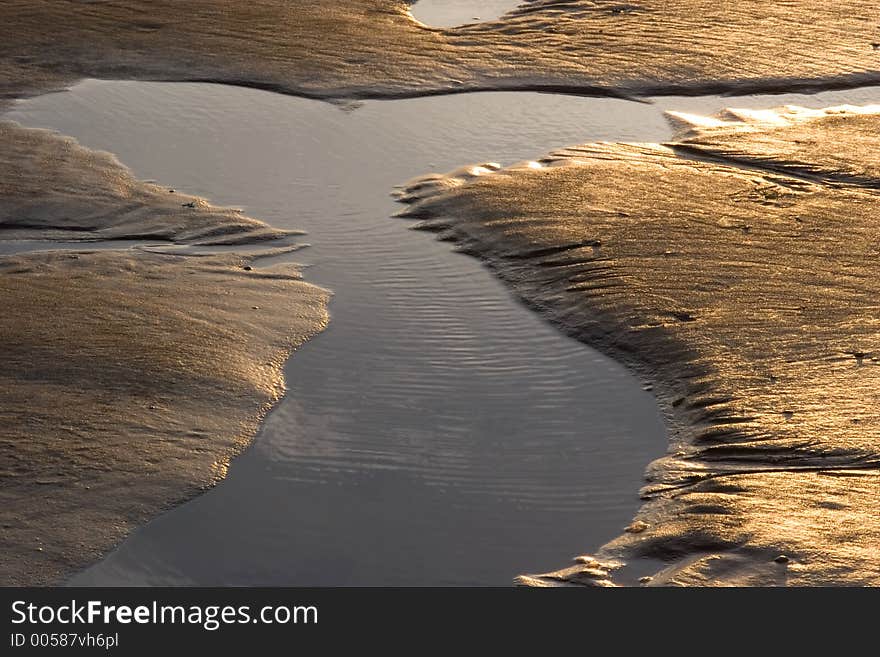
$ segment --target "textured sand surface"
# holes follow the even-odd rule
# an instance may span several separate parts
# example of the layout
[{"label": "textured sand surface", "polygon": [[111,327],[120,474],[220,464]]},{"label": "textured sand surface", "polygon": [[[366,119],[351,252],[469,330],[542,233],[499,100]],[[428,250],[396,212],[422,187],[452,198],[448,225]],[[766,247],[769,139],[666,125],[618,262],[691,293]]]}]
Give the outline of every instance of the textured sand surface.
[{"label": "textured sand surface", "polygon": [[450,29],[431,29],[412,19],[403,0],[294,1],[290,0],[188,0],[113,0],[7,0],[0,8],[0,97],[62,86],[81,77],[153,79],[226,82],[323,97],[375,97],[494,88],[539,88],[608,94],[701,93],[805,88],[880,82],[880,34],[875,3],[870,0],[847,0],[831,3],[815,0],[712,2],[705,0],[645,0],[629,3],[598,0],[534,0],[498,20]]},{"label": "textured sand surface", "polygon": [[290,351],[325,326],[327,293],[299,280],[297,272],[288,268],[246,271],[239,256],[184,257],[134,252],[106,251],[89,253],[45,252],[0,258],[0,333],[3,337],[4,362],[0,377],[0,519],[3,529],[0,581],[4,584],[48,584],[98,558],[135,527],[175,503],[182,502],[222,478],[229,459],[250,443],[264,414],[283,392],[282,366]]},{"label": "textured sand surface", "polygon": [[[656,382],[677,432],[671,455],[652,469],[654,485],[636,531],[605,547],[601,559],[663,556],[672,564],[655,582],[873,582],[877,533],[868,505],[876,488],[875,274],[876,120],[869,115],[791,123],[781,113],[777,118],[732,116],[671,147],[594,145],[557,154],[561,166],[514,169],[475,179],[467,172],[423,182],[410,190],[415,212],[489,261],[522,295],[575,335],[597,344]],[[399,0],[293,2],[281,0],[7,0],[0,5],[0,110],[15,98],[65,87],[83,77],[225,82],[323,98],[395,97],[489,89],[531,89],[626,96],[815,89],[880,83],[880,33],[875,2],[649,0],[636,3],[535,0],[497,21],[445,30],[422,27]],[[0,572],[4,583],[50,582],[97,557],[136,524],[211,483],[231,455],[245,444],[280,388],[280,367],[288,350],[324,326],[326,293],[298,282],[293,272],[249,273],[237,256],[185,259],[135,252],[99,254],[39,254],[2,258],[3,334],[10,357],[2,372],[3,551]],[[67,138],[2,122],[0,129],[0,238],[87,240],[147,238],[194,244],[246,244],[288,235],[208,202],[136,181],[112,156],[84,150]],[[573,572],[530,580],[610,582],[610,569],[586,559]],[[756,167],[749,173],[722,163]],[[771,561],[783,550],[790,562]]]},{"label": "textured sand surface", "polygon": [[163,240],[199,245],[241,244],[269,240],[280,240],[290,234],[229,209],[213,207],[202,199],[136,180],[126,168],[111,154],[83,148],[73,139],[45,130],[23,128],[15,123],[0,121],[0,239],[85,240],[140,239]]},{"label": "textured sand surface", "polygon": [[876,155],[880,147],[880,135],[877,130],[880,105],[868,106],[843,106],[817,110],[789,106],[774,111],[728,110],[717,117],[696,117],[678,113],[670,113],[673,124],[682,128],[677,138],[687,140],[678,147],[691,155],[714,157],[751,167],[817,179],[828,184],[842,183],[880,189],[880,162]]},{"label": "textured sand surface", "polygon": [[[412,204],[405,213],[483,259],[527,301],[571,334],[620,358],[654,386],[671,428],[670,454],[649,466],[645,505],[628,532],[570,569],[525,579],[529,583],[579,582],[606,585],[613,582],[614,562],[633,562],[643,558],[663,560],[652,582],[687,584],[880,584],[880,525],[876,511],[880,457],[880,299],[876,221],[880,205],[874,168],[880,108],[839,108],[822,112],[788,108],[744,121],[744,112],[728,111],[715,120],[685,127],[688,136],[672,145],[588,144],[554,153],[538,162],[499,170],[491,165],[415,180],[401,191],[401,200]],[[723,161],[727,157],[756,168],[737,167]]]},{"label": "textured sand surface", "polygon": [[[0,369],[0,520],[1,529],[0,584],[49,584],[99,558],[136,526],[174,504],[186,500],[222,477],[229,459],[249,444],[266,412],[283,392],[282,366],[292,350],[326,326],[328,292],[302,282],[293,265],[254,270],[240,254],[179,256],[135,250],[105,250],[98,252],[49,251],[0,257],[0,335],[3,341],[3,365]],[[191,244],[249,244],[288,235],[229,209],[214,208],[204,201],[138,182],[111,156],[82,148],[69,138],[0,123],[0,237],[85,239],[158,238]]]}]

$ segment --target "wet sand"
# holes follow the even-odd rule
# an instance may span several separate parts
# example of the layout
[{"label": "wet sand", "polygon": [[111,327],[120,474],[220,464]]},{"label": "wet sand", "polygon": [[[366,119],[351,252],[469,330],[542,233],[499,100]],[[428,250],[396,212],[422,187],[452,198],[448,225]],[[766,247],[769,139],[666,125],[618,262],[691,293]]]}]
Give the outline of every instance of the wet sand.
[{"label": "wet sand", "polygon": [[180,193],[173,189],[139,181],[110,153],[82,148],[75,140],[47,130],[25,128],[5,120],[0,127],[0,240],[97,241],[147,239],[201,245],[251,244],[270,241],[279,246],[289,242],[295,231],[281,231],[232,209],[213,207],[204,199]]},{"label": "wet sand", "polygon": [[623,96],[791,91],[879,83],[875,2],[869,0],[768,2],[761,0],[722,3],[699,0],[644,0],[638,3],[533,0],[496,21],[443,29],[430,29],[413,19],[404,0],[292,3],[282,0],[196,0],[184,3],[174,1],[56,2],[49,0],[6,0],[0,25],[0,98],[64,86],[82,77],[224,82],[322,98],[392,97],[493,89],[525,89]]},{"label": "wet sand", "polygon": [[[0,458],[3,541],[0,580],[5,584],[51,584],[96,560],[136,527],[162,511],[205,490],[224,476],[229,461],[252,440],[263,417],[284,391],[282,367],[292,350],[326,326],[328,292],[302,282],[297,268],[289,265],[255,271],[247,251],[266,242],[283,251],[292,235],[230,209],[213,207],[204,200],[138,181],[112,155],[83,148],[70,138],[5,122],[0,125],[0,239],[27,252],[0,256],[0,331],[4,337],[4,364],[0,380]],[[108,249],[107,245],[139,239],[197,245],[238,244],[243,253],[178,255],[140,248]],[[70,249],[70,241],[100,242],[102,250]],[[68,241],[66,250],[50,250],[59,237]],[[47,250],[31,250],[35,239]]]},{"label": "wet sand", "polygon": [[654,387],[672,430],[670,454],[650,465],[645,505],[626,533],[569,569],[522,580],[532,584],[568,583],[611,584],[618,564],[648,560],[655,584],[821,585],[877,583],[880,575],[875,549],[880,531],[873,510],[880,456],[880,418],[878,414],[877,245],[873,237],[878,201],[873,166],[880,107],[810,111],[793,108],[772,112],[729,111],[712,120],[692,119],[679,140],[666,144],[587,144],[555,151],[533,163],[502,169],[469,167],[445,176],[431,175],[412,182],[401,192],[407,215],[485,261],[529,303],[565,331],[627,363]]},{"label": "wet sand", "polygon": [[[672,113],[670,117],[679,130],[677,149],[692,156],[716,158],[745,167],[798,176],[832,185],[838,183],[872,189],[880,189],[880,163],[873,155],[880,143],[877,131],[880,104],[870,104],[862,106],[844,105],[821,109],[790,106],[773,111],[740,110],[723,112],[717,117],[696,117],[688,114]],[[880,92],[868,96],[880,100]]]}]

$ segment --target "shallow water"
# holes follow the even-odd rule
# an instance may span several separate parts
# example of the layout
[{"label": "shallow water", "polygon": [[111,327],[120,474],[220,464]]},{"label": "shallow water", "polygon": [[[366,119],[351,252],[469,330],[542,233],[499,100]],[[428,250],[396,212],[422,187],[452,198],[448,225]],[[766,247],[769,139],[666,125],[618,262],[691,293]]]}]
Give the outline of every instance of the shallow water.
[{"label": "shallow water", "polygon": [[301,349],[286,367],[289,395],[269,417],[254,446],[232,464],[228,478],[212,491],[162,516],[132,535],[113,555],[71,580],[78,584],[205,584],[326,585],[507,584],[516,573],[546,569],[615,536],[633,515],[645,465],[666,450],[666,439],[653,399],[622,368],[592,350],[566,338],[522,306],[482,267],[390,216],[396,209],[387,192],[413,175],[489,159],[506,163],[540,155],[550,148],[590,140],[662,140],[671,135],[660,113],[663,107],[710,113],[724,106],[769,106],[791,101],[816,106],[860,100],[862,91],[806,97],[664,99],[656,105],[539,94],[493,93],[369,103],[349,112],[319,102],[212,85],[88,81],[67,92],[21,102],[11,117],[30,125],[55,127],[88,145],[113,151],[141,177],[152,178],[223,205],[236,205],[276,226],[305,229],[312,247],[292,257],[310,265],[305,278],[334,290],[331,328]]},{"label": "shallow water", "polygon": [[410,12],[414,18],[425,25],[435,27],[452,27],[465,24],[493,20],[514,9],[521,4],[522,0],[419,0],[411,5]]}]

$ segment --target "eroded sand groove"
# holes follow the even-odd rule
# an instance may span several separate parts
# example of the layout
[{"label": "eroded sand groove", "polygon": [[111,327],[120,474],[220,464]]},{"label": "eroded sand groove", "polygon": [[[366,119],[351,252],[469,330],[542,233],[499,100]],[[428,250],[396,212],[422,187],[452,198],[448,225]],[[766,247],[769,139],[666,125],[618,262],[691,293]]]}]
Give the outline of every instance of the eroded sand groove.
[{"label": "eroded sand groove", "polygon": [[[569,569],[522,579],[530,584],[577,583],[611,585],[616,567],[645,558],[667,563],[650,581],[656,584],[876,584],[880,579],[880,524],[875,513],[880,459],[880,307],[878,303],[876,218],[879,207],[873,154],[877,152],[880,108],[842,108],[817,111],[789,108],[756,114],[730,110],[711,121],[694,120],[674,144],[588,144],[555,152],[539,161],[502,169],[489,165],[415,180],[401,190],[400,199],[411,206],[401,214],[423,220],[421,225],[485,260],[526,301],[566,331],[624,361],[654,385],[672,430],[670,453],[649,467],[644,506],[628,532]],[[681,157],[680,150],[713,156],[717,162]],[[784,172],[810,173],[811,182]]]},{"label": "eroded sand groove", "polygon": [[[193,496],[223,477],[228,461],[250,442],[265,414],[283,393],[282,366],[292,350],[326,326],[328,292],[303,282],[293,265],[253,269],[250,255],[225,254],[186,256],[136,249],[91,251],[48,251],[0,257],[0,333],[3,337],[3,363],[0,373],[0,518],[3,540],[0,574],[2,584],[50,584],[99,558],[130,531],[165,509]],[[286,244],[290,235],[229,209],[213,207],[205,201],[140,182],[112,156],[82,148],[73,139],[0,122],[0,239],[98,240],[144,238],[196,245],[219,244]]]},{"label": "eroded sand groove", "polygon": [[303,2],[284,0],[193,0],[113,1],[7,0],[0,11],[0,98],[64,86],[83,77],[224,82],[323,98],[394,97],[491,89],[526,89],[625,96],[738,92],[750,93],[828,88],[880,83],[880,26],[875,2],[869,0],[767,2],[760,0],[721,3],[704,0],[642,0],[638,2],[533,0],[498,20],[447,29],[429,29],[411,18],[404,0],[363,0]]}]

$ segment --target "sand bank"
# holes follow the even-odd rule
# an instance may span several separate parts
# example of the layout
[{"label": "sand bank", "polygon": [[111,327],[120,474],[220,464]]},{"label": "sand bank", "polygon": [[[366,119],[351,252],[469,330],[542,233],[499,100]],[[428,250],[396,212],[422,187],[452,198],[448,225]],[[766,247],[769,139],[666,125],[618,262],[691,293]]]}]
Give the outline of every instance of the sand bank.
[{"label": "sand bank", "polygon": [[538,89],[609,95],[642,95],[773,91],[878,84],[880,77],[876,5],[870,0],[768,2],[757,0],[723,3],[700,0],[643,0],[639,2],[531,0],[498,20],[446,29],[430,28],[413,19],[404,0],[350,0],[346,3],[255,0],[245,3],[234,0],[91,1],[9,0],[0,11],[0,98],[62,86],[82,77],[225,82],[318,97],[390,97],[491,89]]},{"label": "sand bank", "polygon": [[24,128],[13,122],[0,122],[0,238],[13,240],[32,239],[82,241],[147,239],[179,242],[195,245],[226,245],[282,240],[296,233],[276,229],[232,209],[214,207],[203,199],[181,193],[173,189],[139,181],[111,154],[81,147],[75,140],[50,131]]},{"label": "sand bank", "polygon": [[[255,270],[247,257],[231,254],[180,256],[138,250],[102,251],[46,251],[0,257],[0,326],[4,356],[0,382],[0,521],[3,531],[0,583],[49,584],[97,559],[136,526],[213,484],[225,471],[228,461],[248,444],[265,414],[283,392],[282,366],[292,350],[326,326],[328,292],[302,282],[291,265]],[[205,201],[138,182],[111,156],[89,150],[49,132],[2,124],[0,236],[21,238],[112,239],[147,237],[197,244],[246,243],[288,235],[231,210],[212,207]]]},{"label": "sand bank", "polygon": [[672,144],[588,144],[555,152],[537,161],[495,171],[493,166],[467,167],[451,174],[414,180],[401,191],[401,200],[411,204],[405,213],[484,260],[527,301],[566,331],[627,363],[654,387],[672,430],[669,455],[650,465],[644,505],[629,531],[571,569],[524,579],[530,583],[576,582],[606,585],[614,582],[615,564],[651,560],[655,584],[877,584],[880,578],[876,549],[880,533],[874,510],[880,460],[880,417],[877,412],[880,377],[876,220],[880,199],[875,190],[873,161],[880,119],[877,108],[812,111],[789,108],[772,113],[727,112],[711,121],[693,120],[685,129],[691,134]]}]

